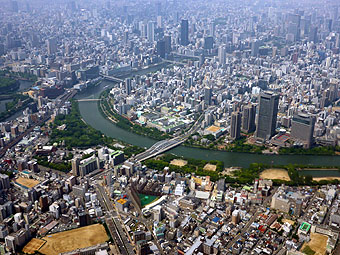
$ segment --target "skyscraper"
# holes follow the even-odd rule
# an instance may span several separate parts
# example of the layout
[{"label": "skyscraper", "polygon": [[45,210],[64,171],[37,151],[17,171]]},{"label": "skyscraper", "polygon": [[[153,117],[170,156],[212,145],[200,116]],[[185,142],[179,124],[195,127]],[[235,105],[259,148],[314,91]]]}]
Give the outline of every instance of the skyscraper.
[{"label": "skyscraper", "polygon": [[318,30],[317,27],[311,27],[308,35],[308,41],[316,43],[318,42],[317,31]]},{"label": "skyscraper", "polygon": [[255,118],[256,112],[255,105],[250,104],[243,107],[242,120],[242,124],[241,129],[243,132],[250,133],[254,131],[255,129]]},{"label": "skyscraper", "polygon": [[256,57],[259,53],[259,41],[256,40],[252,42],[251,45],[251,55],[252,57]]},{"label": "skyscraper", "polygon": [[209,37],[205,37],[204,40],[204,49],[212,49],[213,47],[213,37],[211,36],[207,36]]},{"label": "skyscraper", "polygon": [[48,209],[48,196],[46,195],[44,195],[39,198],[40,207],[42,212],[46,212]]},{"label": "skyscraper", "polygon": [[272,92],[264,92],[266,93],[261,93],[259,96],[259,109],[257,117],[257,126],[256,130],[255,135],[256,138],[263,141],[268,140],[274,135],[276,126],[278,107],[279,99],[279,95]]},{"label": "skyscraper", "polygon": [[223,65],[226,63],[226,50],[225,46],[220,46],[218,49],[218,59],[220,64]]},{"label": "skyscraper", "polygon": [[182,20],[181,23],[181,38],[180,36],[181,42],[180,40],[181,45],[185,46],[189,44],[189,31],[188,20]]},{"label": "skyscraper", "polygon": [[72,174],[75,176],[79,176],[79,170],[80,160],[79,158],[76,158],[72,159],[71,163],[72,165]]},{"label": "skyscraper", "polygon": [[57,50],[57,42],[55,38],[50,38],[52,39],[48,39],[46,43],[47,43],[47,47],[48,55],[50,55],[54,54]]},{"label": "skyscraper", "polygon": [[10,1],[10,10],[13,12],[18,12],[18,2],[16,1]]},{"label": "skyscraper", "polygon": [[154,23],[151,21],[150,21],[147,26],[147,38],[149,42],[153,42],[154,40]]},{"label": "skyscraper", "polygon": [[211,105],[212,89],[209,87],[205,87],[204,90],[204,101],[206,105]]},{"label": "skyscraper", "polygon": [[238,139],[240,136],[241,118],[241,113],[237,111],[238,112],[233,112],[231,116],[231,120],[230,135],[233,139]]},{"label": "skyscraper", "polygon": [[157,16],[157,28],[162,28],[162,23],[163,25],[162,20],[162,16]]},{"label": "skyscraper", "polygon": [[291,138],[303,143],[304,148],[309,148],[312,146],[313,142],[313,135],[315,123],[315,118],[312,116],[306,114],[300,113],[295,115],[294,114],[292,121],[291,134]]},{"label": "skyscraper", "polygon": [[131,94],[132,87],[131,86],[131,79],[130,78],[126,78],[125,81],[125,86],[126,94],[129,95]]},{"label": "skyscraper", "polygon": [[165,58],[165,41],[163,40],[161,40],[157,42],[157,56],[158,54],[161,58]]},{"label": "skyscraper", "polygon": [[165,37],[164,35],[165,47],[165,53],[168,54],[171,52],[171,37],[170,35],[166,35]]},{"label": "skyscraper", "polygon": [[124,44],[128,44],[129,38],[129,32],[130,31],[126,30],[125,29],[124,34],[123,41],[124,39]]}]

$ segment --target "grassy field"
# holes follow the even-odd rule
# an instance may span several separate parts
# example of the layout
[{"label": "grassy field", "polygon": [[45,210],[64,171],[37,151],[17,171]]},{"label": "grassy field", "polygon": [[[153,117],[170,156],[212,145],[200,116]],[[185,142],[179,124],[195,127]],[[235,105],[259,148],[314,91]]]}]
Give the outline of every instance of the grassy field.
[{"label": "grassy field", "polygon": [[58,233],[51,235],[46,236],[41,240],[45,240],[46,242],[39,250],[40,253],[51,255],[57,255],[60,253],[71,251],[76,249],[83,248],[95,245],[106,242],[109,238],[107,234],[103,225],[99,224],[92,225],[67,231]]},{"label": "grassy field", "polygon": [[20,177],[16,179],[16,182],[19,183],[19,184],[29,188],[32,188],[40,183],[39,181],[32,179]]},{"label": "grassy field", "polygon": [[270,169],[266,169],[260,173],[260,178],[263,179],[277,179],[286,181],[290,181],[290,178],[287,171],[284,169],[279,169],[274,168]]}]

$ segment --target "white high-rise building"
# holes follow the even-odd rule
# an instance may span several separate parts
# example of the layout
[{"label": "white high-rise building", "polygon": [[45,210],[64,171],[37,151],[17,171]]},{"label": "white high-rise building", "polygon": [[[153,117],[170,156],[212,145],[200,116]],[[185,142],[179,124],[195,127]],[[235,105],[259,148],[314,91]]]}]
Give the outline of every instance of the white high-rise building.
[{"label": "white high-rise building", "polygon": [[218,50],[218,59],[220,64],[224,65],[226,62],[226,50],[225,45],[224,47],[223,45],[219,47]]}]

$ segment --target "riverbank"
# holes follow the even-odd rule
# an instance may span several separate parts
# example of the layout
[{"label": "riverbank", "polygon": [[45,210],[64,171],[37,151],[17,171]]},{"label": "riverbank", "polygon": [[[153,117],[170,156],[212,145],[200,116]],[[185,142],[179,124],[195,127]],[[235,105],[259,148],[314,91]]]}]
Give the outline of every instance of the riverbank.
[{"label": "riverbank", "polygon": [[164,133],[155,128],[145,127],[132,122],[132,121],[116,112],[115,111],[112,106],[109,102],[109,98],[107,98],[108,94],[108,91],[104,91],[100,96],[99,107],[100,113],[106,118],[115,124],[119,127],[134,133],[151,138],[157,140],[162,140],[172,138],[171,136],[166,133]]},{"label": "riverbank", "polygon": [[325,181],[331,181],[338,180],[340,183],[340,177],[313,177],[313,181],[318,181],[316,182]]},{"label": "riverbank", "polygon": [[[193,148],[184,146],[179,146],[169,151],[169,152],[181,156],[206,160],[216,160],[223,161],[226,167],[248,167],[252,163],[259,163],[271,165],[277,165],[298,164],[312,167],[321,165],[326,166],[340,166],[340,157],[321,155],[323,156],[295,155],[275,155],[255,154],[232,152],[215,151],[197,148]],[[151,146],[158,141],[144,136],[138,135],[132,132],[122,129],[104,117],[99,110],[98,102],[89,102],[79,102],[79,108],[82,118],[91,126],[106,135],[129,144],[132,144],[143,148]],[[114,86],[116,83],[103,80],[99,86],[83,91],[77,95],[77,99],[97,99],[103,91]],[[327,171],[324,171],[322,175],[327,176]]]},{"label": "riverbank", "polygon": [[[135,134],[140,135],[153,139],[158,140],[162,140],[167,139],[172,137],[166,133],[162,132],[157,129],[153,128],[144,127],[132,122],[123,116],[117,113],[113,110],[111,105],[107,102],[105,97],[108,93],[108,91],[103,91],[99,97],[101,99],[98,104],[99,109],[102,116],[110,121],[117,126]],[[207,146],[195,144],[188,142],[191,138],[190,136],[187,141],[182,144],[182,146],[204,150],[212,151],[227,152],[232,152],[254,154],[264,154],[265,146],[258,146],[246,143],[244,139],[240,139],[236,141],[232,144],[227,147],[219,145],[219,140],[213,141]],[[337,156],[336,150],[335,146],[332,151],[332,149],[328,147],[326,148],[321,148],[312,150],[307,150],[303,153],[302,149],[298,150],[302,153],[293,154],[295,153],[285,153],[282,151],[278,154],[273,154],[273,156],[278,155],[306,155],[325,156],[323,155],[332,156]],[[319,154],[315,153],[320,150]],[[307,152],[311,151],[311,153]]]},{"label": "riverbank", "polygon": [[29,104],[33,102],[33,98],[32,100],[29,96],[19,94],[15,94],[11,95],[11,100],[5,104],[5,110],[0,113],[0,122],[6,121],[8,119],[12,116],[21,111],[25,109]]}]

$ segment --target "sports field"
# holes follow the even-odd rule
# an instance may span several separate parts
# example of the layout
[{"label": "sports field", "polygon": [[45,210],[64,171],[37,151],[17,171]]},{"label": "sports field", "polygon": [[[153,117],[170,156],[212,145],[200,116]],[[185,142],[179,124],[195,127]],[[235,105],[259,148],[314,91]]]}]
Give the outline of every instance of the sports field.
[{"label": "sports field", "polygon": [[63,232],[62,232],[51,235],[45,236],[42,240],[47,242],[38,250],[41,253],[51,255],[57,255],[60,253],[71,251],[76,249],[83,248],[96,245],[108,241],[109,237],[108,237],[106,232],[104,226],[100,224],[96,224]]},{"label": "sports field", "polygon": [[143,207],[151,203],[158,198],[157,196],[147,195],[142,194],[138,194],[141,202],[141,206]]},{"label": "sports field", "polygon": [[169,163],[172,165],[179,166],[181,167],[187,165],[187,161],[180,159],[174,159]]},{"label": "sports field", "polygon": [[273,168],[271,169],[266,169],[260,173],[260,178],[263,179],[277,179],[286,181],[290,181],[290,178],[288,174],[287,170],[283,169],[277,169]]},{"label": "sports field", "polygon": [[209,163],[205,165],[203,169],[203,170],[210,171],[216,171],[216,165],[210,164]]},{"label": "sports field", "polygon": [[316,233],[312,233],[310,234],[310,238],[311,238],[309,242],[304,244],[301,249],[302,252],[304,250],[306,246],[309,246],[315,253],[315,255],[322,255],[326,254],[326,248],[328,237],[328,236]]},{"label": "sports field", "polygon": [[40,183],[39,181],[32,179],[20,177],[16,179],[16,182],[19,184],[28,188],[32,188]]}]

